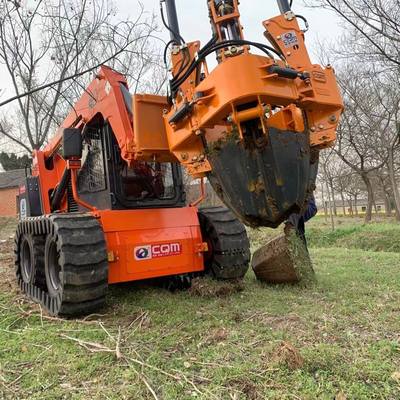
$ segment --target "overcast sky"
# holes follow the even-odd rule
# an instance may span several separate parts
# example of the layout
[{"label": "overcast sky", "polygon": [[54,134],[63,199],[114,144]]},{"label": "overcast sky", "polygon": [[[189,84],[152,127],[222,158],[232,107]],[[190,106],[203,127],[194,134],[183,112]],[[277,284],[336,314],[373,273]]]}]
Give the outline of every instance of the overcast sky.
[{"label": "overcast sky", "polygon": [[[314,62],[319,62],[316,56],[319,43],[334,42],[339,38],[341,31],[337,17],[331,12],[320,9],[310,9],[303,6],[301,0],[294,0],[293,10],[298,14],[304,15],[310,23],[310,30],[305,37]],[[210,39],[211,33],[206,0],[176,0],[182,36],[188,41],[199,40],[204,44]],[[240,0],[241,21],[244,28],[244,34],[246,39],[260,42],[264,41],[262,21],[280,14],[275,0]],[[122,19],[130,17],[135,20],[138,13],[137,0],[114,0]],[[10,82],[4,68],[0,63],[0,89],[2,89],[1,98],[3,100],[14,95]],[[159,8],[159,0],[140,0],[148,14],[154,13],[158,19],[160,28],[162,27]],[[4,138],[0,138],[0,151],[4,150],[6,142]],[[24,0],[22,4],[28,5],[36,0]],[[164,30],[163,38],[168,41],[170,36]],[[12,109],[12,104],[5,109]],[[335,60],[329,60],[333,65]]]},{"label": "overcast sky", "polygon": [[[208,16],[207,4],[206,0],[176,0],[178,15],[181,27],[181,33],[187,42],[199,39],[204,44],[210,39],[211,31]],[[330,41],[334,42],[340,35],[340,29],[337,18],[330,12],[320,9],[309,9],[304,7],[301,0],[294,0],[294,4],[293,9],[296,13],[304,15],[309,21],[311,26],[310,30],[307,34],[307,42],[311,53],[316,54],[315,50],[319,42]],[[280,13],[275,0],[241,0],[240,9],[242,15],[241,20],[244,27],[245,38],[249,40],[261,42],[265,40],[263,34],[262,21]],[[115,0],[118,10],[123,18],[132,17],[133,20],[138,12],[136,0]],[[2,66],[0,64],[0,88],[5,89],[5,93],[2,94],[2,99],[6,99],[14,94],[9,83],[9,80]],[[141,0],[141,2],[148,13],[154,13],[160,21],[159,25],[162,26],[159,9],[159,0]],[[169,39],[167,31],[164,35],[165,40]],[[25,0],[25,4],[29,4],[29,0]],[[314,56],[314,62],[318,61]]]},{"label": "overcast sky", "polygon": [[[211,31],[208,17],[207,0],[176,0],[177,7],[182,36],[188,41],[199,40],[204,44],[210,39]],[[333,41],[340,36],[340,28],[336,16],[329,11],[318,9],[311,9],[307,8],[302,5],[302,0],[294,0],[293,10],[297,13],[305,16],[308,20],[311,26],[310,30],[307,34],[307,42],[315,62],[319,61],[315,57],[315,50],[319,42]],[[278,7],[275,0],[241,0],[240,5],[241,19],[246,39],[260,42],[264,41],[262,21],[279,14]],[[132,17],[133,20],[137,15],[137,0],[114,0],[117,6],[119,12],[123,18]],[[9,78],[0,64],[0,88],[5,90],[2,94],[2,99],[10,97],[14,94],[9,83]],[[148,14],[154,13],[160,21],[159,25],[162,27],[160,15],[160,0],[140,0]],[[165,40],[169,39],[167,31],[163,35]],[[31,0],[25,0],[27,6]]]},{"label": "overcast sky", "polygon": [[[179,21],[182,35],[186,41],[191,41],[200,39],[203,44],[210,39],[211,31],[208,17],[207,0],[176,0]],[[331,12],[320,9],[313,9],[307,8],[302,5],[302,0],[294,0],[293,11],[306,17],[311,25],[310,30],[307,34],[307,40],[312,52],[316,41],[333,41],[340,36],[340,29],[337,17]],[[276,0],[241,0],[240,5],[241,19],[246,39],[260,42],[264,41],[262,21],[280,14]],[[121,12],[125,15],[134,15],[134,1],[130,0],[115,0]],[[159,0],[140,0],[147,11],[155,13],[159,17]]]}]

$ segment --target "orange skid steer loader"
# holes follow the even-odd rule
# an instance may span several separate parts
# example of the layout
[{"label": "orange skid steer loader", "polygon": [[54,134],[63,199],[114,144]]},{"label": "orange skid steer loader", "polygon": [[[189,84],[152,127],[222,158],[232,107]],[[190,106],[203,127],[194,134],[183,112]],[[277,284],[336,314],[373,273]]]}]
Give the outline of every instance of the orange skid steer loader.
[{"label": "orange skid steer loader", "polygon": [[[163,19],[170,33],[171,74],[167,96],[141,94],[131,95],[125,77],[106,66],[102,67],[69,114],[49,144],[33,154],[33,168],[18,196],[20,220],[15,237],[15,258],[17,279],[23,292],[54,315],[73,315],[91,313],[103,305],[109,284],[164,277],[186,286],[195,275],[208,273],[218,279],[241,279],[247,272],[250,259],[249,243],[244,224],[277,228],[291,213],[302,212],[315,187],[319,151],[333,145],[343,104],[332,68],[312,64],[305,47],[304,34],[287,0],[278,0],[281,15],[263,22],[267,44],[244,40],[237,0],[208,0],[212,39],[202,47],[199,42],[186,43],[180,35],[174,0],[164,0],[169,18]],[[182,166],[191,177],[201,180],[202,196],[191,205],[186,202],[182,174]],[[208,180],[227,208],[197,208],[204,197],[204,179]],[[209,71],[206,57],[216,54],[218,65]],[[250,48],[256,48],[259,53],[253,54]]]}]

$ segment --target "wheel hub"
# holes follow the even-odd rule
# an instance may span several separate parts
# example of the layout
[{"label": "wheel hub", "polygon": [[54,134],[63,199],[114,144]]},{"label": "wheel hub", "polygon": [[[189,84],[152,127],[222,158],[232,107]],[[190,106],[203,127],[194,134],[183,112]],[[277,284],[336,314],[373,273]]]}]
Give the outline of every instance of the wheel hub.
[{"label": "wheel hub", "polygon": [[25,236],[22,240],[21,247],[21,256],[20,254],[21,262],[21,274],[23,279],[26,283],[30,283],[32,279],[33,266],[32,265],[32,258],[31,249],[28,241],[26,237]]},{"label": "wheel hub", "polygon": [[53,291],[58,291],[61,286],[61,280],[60,278],[61,268],[59,264],[59,257],[56,242],[52,241],[49,246],[48,255],[48,274],[49,282],[52,287]]}]

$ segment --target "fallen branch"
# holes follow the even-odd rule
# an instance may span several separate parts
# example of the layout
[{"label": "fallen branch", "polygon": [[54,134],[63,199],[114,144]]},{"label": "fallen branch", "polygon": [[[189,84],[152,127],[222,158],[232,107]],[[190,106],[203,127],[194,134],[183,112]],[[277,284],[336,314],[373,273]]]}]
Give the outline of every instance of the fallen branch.
[{"label": "fallen branch", "polygon": [[[102,314],[92,313],[94,314],[90,314],[81,319],[82,321],[86,321],[93,317],[103,317],[107,316],[106,314]],[[89,321],[92,322],[98,322],[96,321]]]},{"label": "fallen branch", "polygon": [[[118,338],[113,340],[116,342],[116,348],[112,349],[106,346],[99,343],[87,341],[72,337],[64,334],[59,334],[62,338],[70,340],[77,343],[82,347],[92,353],[102,352],[115,354],[117,359],[123,359],[126,361],[131,362],[140,366],[160,373],[163,375],[178,381],[184,380],[187,384],[193,387],[196,393],[200,395],[204,394],[187,376],[179,371],[177,371],[179,375],[172,374],[152,365],[139,360],[134,358],[129,357],[123,354],[120,349],[121,335],[121,330],[119,326]],[[138,373],[140,378],[149,390],[154,398],[154,399],[158,399],[156,394],[147,381],[143,381],[144,377],[135,370],[136,373]]]},{"label": "fallen branch", "polygon": [[143,382],[146,386],[154,398],[155,400],[159,400],[155,392],[148,382],[144,377],[144,376],[138,373],[137,373],[139,377]]},{"label": "fallen branch", "polygon": [[[86,341],[75,338],[69,336],[64,334],[60,334],[61,337],[71,340],[77,343],[86,349],[90,352],[98,352],[115,353],[118,360],[123,358],[126,360],[136,362],[141,365],[150,367],[151,366],[136,360],[123,356],[120,350],[121,333],[121,329],[119,326],[118,335],[116,340],[106,331],[104,327],[103,327],[108,336],[109,336],[116,342],[116,346],[115,351],[106,346],[98,343]],[[139,378],[145,385],[155,400],[159,400],[159,399],[154,390],[144,376],[140,373],[134,369]]]},{"label": "fallen branch", "polygon": [[[60,322],[65,322],[65,319],[44,315],[42,309],[40,305],[38,305],[40,308],[40,314],[35,310],[26,311],[24,310],[19,306],[18,307],[22,315],[23,316],[19,318],[26,317],[39,317],[41,320],[42,325],[44,320]],[[89,325],[97,325],[99,321],[89,321],[81,320],[75,319],[77,320],[71,320],[74,322]]]},{"label": "fallen branch", "polygon": [[118,336],[116,342],[116,346],[115,350],[116,356],[118,360],[122,358],[123,357],[120,351],[121,332],[121,329],[119,326],[118,331]]},{"label": "fallen branch", "polygon": [[64,334],[60,334],[60,336],[64,338],[75,342],[79,344],[79,345],[87,350],[92,353],[99,352],[115,353],[115,350],[113,350],[108,347],[95,342],[91,342],[78,339]]},{"label": "fallen branch", "polygon": [[115,341],[115,339],[108,331],[104,326],[102,322],[99,322],[99,324],[100,326],[107,335],[112,341]]}]

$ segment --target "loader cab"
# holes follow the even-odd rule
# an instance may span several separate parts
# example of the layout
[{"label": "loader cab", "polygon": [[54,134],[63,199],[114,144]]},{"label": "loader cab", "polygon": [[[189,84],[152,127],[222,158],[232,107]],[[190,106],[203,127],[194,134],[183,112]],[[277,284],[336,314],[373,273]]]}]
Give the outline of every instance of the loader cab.
[{"label": "loader cab", "polygon": [[183,184],[181,167],[175,163],[139,162],[129,168],[126,162],[122,159],[119,146],[109,124],[99,120],[99,123],[92,126],[84,132],[83,143],[82,166],[78,175],[78,193],[86,201],[100,209],[132,209],[178,207],[185,207],[186,199]]}]

